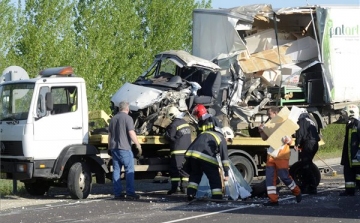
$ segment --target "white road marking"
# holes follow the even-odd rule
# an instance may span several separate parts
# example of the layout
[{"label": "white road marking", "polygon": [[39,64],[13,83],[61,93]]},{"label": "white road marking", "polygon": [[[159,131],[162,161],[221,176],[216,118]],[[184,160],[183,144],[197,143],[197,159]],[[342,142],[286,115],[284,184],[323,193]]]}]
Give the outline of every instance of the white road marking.
[{"label": "white road marking", "polygon": [[[217,214],[229,212],[236,210],[244,209],[246,208],[255,207],[259,205],[260,204],[253,204],[249,205],[245,205],[238,207],[224,210],[210,213],[205,214],[197,215],[190,217],[182,218],[169,221],[163,222],[161,223],[172,223],[184,221],[192,219],[204,217]],[[319,191],[318,193],[334,190],[341,188],[343,188],[343,185],[342,187],[326,189],[326,190]],[[279,199],[279,201],[283,201],[291,199],[295,199],[292,196],[290,197]],[[308,196],[308,194],[304,194],[301,196]]]},{"label": "white road marking", "polygon": [[197,218],[199,218],[212,215],[228,212],[235,210],[237,210],[246,208],[250,207],[254,207],[257,206],[253,204],[251,205],[245,205],[240,207],[234,208],[229,209],[215,212],[199,215],[194,216],[185,218],[178,219],[170,221],[164,222],[162,223],[170,223],[179,222],[192,219]]}]

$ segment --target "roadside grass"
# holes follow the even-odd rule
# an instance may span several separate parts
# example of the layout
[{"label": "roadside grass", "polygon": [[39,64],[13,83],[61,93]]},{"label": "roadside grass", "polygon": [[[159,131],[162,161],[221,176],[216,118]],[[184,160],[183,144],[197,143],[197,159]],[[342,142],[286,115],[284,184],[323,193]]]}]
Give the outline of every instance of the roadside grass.
[{"label": "roadside grass", "polygon": [[323,140],[325,144],[320,146],[317,155],[314,159],[317,160],[319,156],[321,159],[325,159],[332,158],[340,157],[342,152],[343,143],[345,132],[345,124],[330,124],[323,130],[322,131],[322,140]]},{"label": "roadside grass", "polygon": [[[318,160],[320,156],[321,159],[326,159],[340,157],[342,152],[343,140],[345,132],[345,124],[329,124],[322,132],[322,138],[325,144],[320,146],[319,150],[317,154],[314,159]],[[13,180],[8,180],[0,179],[0,198],[9,195],[13,195]],[[17,181],[17,191],[16,195],[22,195],[26,194],[23,182]]]},{"label": "roadside grass", "polygon": [[22,195],[26,194],[26,191],[23,183],[19,181],[17,181],[17,189],[16,193],[13,193],[13,181],[11,180],[0,179],[0,198],[3,198],[4,196],[11,195]]}]

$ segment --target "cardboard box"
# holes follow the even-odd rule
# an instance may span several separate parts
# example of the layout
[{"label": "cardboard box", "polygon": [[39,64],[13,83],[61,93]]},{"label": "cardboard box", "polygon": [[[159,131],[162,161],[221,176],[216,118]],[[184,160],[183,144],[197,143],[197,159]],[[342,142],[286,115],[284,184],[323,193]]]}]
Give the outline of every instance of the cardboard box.
[{"label": "cardboard box", "polygon": [[295,65],[295,63],[301,63],[305,61],[307,61],[314,58],[318,56],[318,52],[317,43],[312,37],[308,36],[305,37],[288,44],[290,45],[286,52],[286,56],[292,57],[292,61]]},{"label": "cardboard box", "polygon": [[262,83],[268,86],[272,86],[279,85],[280,81],[280,77],[281,75],[280,70],[275,70],[269,69],[271,70],[267,70],[259,72],[255,76],[255,78],[258,74],[262,81]]},{"label": "cardboard box", "polygon": [[[245,37],[246,46],[248,50],[249,53],[251,54],[274,48],[277,46],[276,39],[275,30],[273,29],[267,29],[258,32],[249,36]],[[278,45],[283,45],[287,43],[291,42],[297,39],[295,36],[290,33],[278,33]]]},{"label": "cardboard box", "polygon": [[282,65],[295,64],[310,60],[317,57],[318,54],[316,41],[312,38],[307,36],[303,38],[284,45],[279,46],[279,50],[278,48],[271,49],[248,55],[244,53],[240,53],[237,58],[240,66],[244,73],[252,73],[264,70],[274,69],[278,69],[280,65],[280,60]]},{"label": "cardboard box", "polygon": [[298,107],[293,106],[292,111],[291,113],[287,107],[283,107],[279,113],[275,117],[265,124],[264,131],[264,132],[268,137],[267,141],[272,148],[277,149],[282,147],[283,145],[282,138],[285,136],[290,136],[294,134],[299,127],[297,123],[297,120],[300,114],[298,109],[296,108]]},{"label": "cardboard box", "polygon": [[[275,49],[267,50],[257,53],[253,54],[248,57],[246,54],[239,54],[238,57],[239,64],[244,73],[253,73],[259,71],[273,69],[278,69],[279,65],[280,65],[279,60],[278,48]],[[279,47],[280,56],[280,60],[282,64],[287,64],[292,63],[292,58],[289,56],[285,56],[286,52],[289,47],[290,46],[284,45]]]}]

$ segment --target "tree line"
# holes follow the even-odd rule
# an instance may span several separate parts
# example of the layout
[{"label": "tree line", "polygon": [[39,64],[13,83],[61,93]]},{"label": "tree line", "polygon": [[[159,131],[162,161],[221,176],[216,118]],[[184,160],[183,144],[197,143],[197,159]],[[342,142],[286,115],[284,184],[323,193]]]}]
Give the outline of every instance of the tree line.
[{"label": "tree line", "polygon": [[111,96],[126,82],[132,82],[148,67],[153,60],[155,54],[171,49],[191,52],[192,34],[192,11],[196,8],[209,8],[212,0],[80,0],[19,0],[15,3],[10,0],[0,0],[0,14],[2,18],[0,22],[0,68],[1,72],[7,67],[13,65],[21,66],[27,71],[30,77],[36,77],[42,69],[61,66],[72,66],[75,70],[76,75],[84,78],[87,84],[89,110],[97,110],[102,109],[108,111]]}]

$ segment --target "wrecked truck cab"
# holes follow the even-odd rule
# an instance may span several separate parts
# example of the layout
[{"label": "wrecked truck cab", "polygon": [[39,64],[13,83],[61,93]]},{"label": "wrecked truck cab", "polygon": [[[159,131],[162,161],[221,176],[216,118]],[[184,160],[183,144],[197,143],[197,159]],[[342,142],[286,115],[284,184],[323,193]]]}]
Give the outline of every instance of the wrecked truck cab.
[{"label": "wrecked truck cab", "polygon": [[211,61],[196,57],[182,50],[171,50],[160,53],[156,55],[154,61],[149,68],[132,83],[126,83],[111,97],[111,106],[114,114],[118,109],[117,105],[122,101],[129,101],[131,114],[134,120],[136,133],[140,135],[161,135],[170,121],[165,116],[168,107],[174,105],[181,111],[187,113],[186,117],[190,123],[193,123],[191,115],[188,111],[198,103],[213,103],[218,94],[218,90],[214,88],[220,88],[221,77],[219,71],[220,67]]}]

